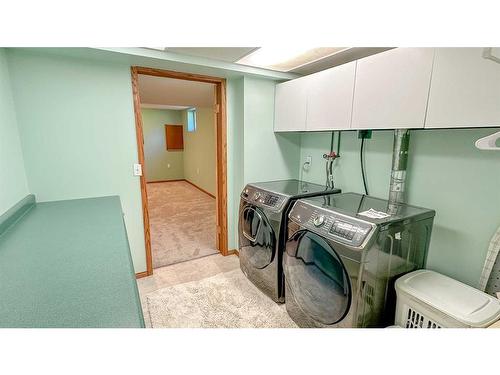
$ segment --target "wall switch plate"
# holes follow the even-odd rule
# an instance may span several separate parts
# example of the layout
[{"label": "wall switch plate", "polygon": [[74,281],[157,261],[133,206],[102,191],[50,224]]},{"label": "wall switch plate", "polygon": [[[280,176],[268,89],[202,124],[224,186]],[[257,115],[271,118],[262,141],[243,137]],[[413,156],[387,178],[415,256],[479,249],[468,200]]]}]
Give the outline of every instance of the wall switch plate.
[{"label": "wall switch plate", "polygon": [[142,176],[142,165],[137,163],[135,163],[133,167],[134,176]]},{"label": "wall switch plate", "polygon": [[169,162],[167,165],[167,168],[170,168],[171,166]]}]

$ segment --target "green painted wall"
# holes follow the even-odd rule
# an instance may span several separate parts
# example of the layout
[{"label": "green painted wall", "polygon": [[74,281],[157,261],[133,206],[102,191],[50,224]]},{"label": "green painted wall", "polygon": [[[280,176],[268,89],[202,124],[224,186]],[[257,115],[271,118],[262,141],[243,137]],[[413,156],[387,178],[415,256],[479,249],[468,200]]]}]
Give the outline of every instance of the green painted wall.
[{"label": "green painted wall", "polygon": [[0,215],[2,214],[19,201],[29,194],[22,152],[21,147],[14,104],[11,88],[11,84],[7,62],[6,54],[4,49],[0,49]]},{"label": "green painted wall", "polygon": [[298,166],[300,154],[300,134],[277,134],[273,132],[274,114],[274,94],[275,82],[251,77],[243,77],[241,78],[228,80],[227,90],[228,106],[228,128],[227,132],[228,150],[228,207],[229,249],[238,248],[238,234],[237,230],[240,198],[240,194],[245,184],[251,182],[294,178],[298,178]]},{"label": "green painted wall", "polygon": [[213,108],[196,108],[196,132],[187,132],[187,112],[183,110],[184,138],[184,178],[201,188],[216,196],[216,153],[215,118]]},{"label": "green painted wall", "polygon": [[[53,48],[49,53],[38,49],[9,49],[7,52],[22,147],[30,191],[41,201],[47,201],[119,194],[122,203],[135,269],[139,273],[146,269],[139,179],[132,174],[132,164],[138,161],[130,77],[130,61],[125,59],[88,56],[83,49],[73,57]],[[227,133],[229,247],[237,248],[237,228],[239,196],[245,182],[298,177],[300,134],[277,135],[272,132],[274,111],[274,81],[242,76],[237,77],[233,74],[227,81],[228,128]],[[142,61],[141,66],[155,66],[154,62]],[[186,63],[183,71],[197,70]],[[165,62],[163,68],[174,68]],[[215,70],[205,72],[217,75]]]},{"label": "green painted wall", "polygon": [[[436,215],[428,259],[428,267],[442,273],[474,286],[478,285],[479,280],[490,239],[500,223],[500,152],[479,151],[474,145],[475,140],[500,129],[451,129],[449,130],[420,130],[411,132],[409,167],[407,186],[409,203],[435,209]],[[366,141],[366,169],[369,194],[387,199],[391,167],[393,131],[374,131],[372,139]],[[363,192],[359,158],[359,150],[360,142],[355,131],[342,132],[340,158],[335,162],[334,173],[336,185],[346,191]],[[325,164],[322,158],[322,154],[330,150],[330,133],[303,133],[301,137],[301,146],[299,168],[302,178],[314,182],[325,183]],[[307,171],[302,170],[303,159],[309,155],[313,157],[311,170]]]},{"label": "green painted wall", "polygon": [[300,150],[300,133],[274,133],[273,129],[274,117],[274,97],[275,83],[272,81],[249,77],[244,77],[244,179],[245,183],[252,182],[293,178],[298,178],[297,166],[299,162]]},{"label": "green painted wall", "polygon": [[[29,50],[8,49],[6,53],[10,69],[16,109],[30,192],[34,193],[40,201],[48,201],[108,195],[119,195],[122,202],[135,270],[141,272],[146,270],[144,245],[141,200],[139,179],[132,174],[132,164],[138,161],[129,64],[122,60],[99,61],[95,57],[86,59],[83,52],[75,57],[58,54],[56,49],[47,54],[42,50]],[[272,105],[268,102],[264,111],[256,107],[243,108],[245,95],[264,96],[263,101],[274,100],[274,83],[250,84],[251,90],[244,91],[244,77],[233,77],[227,80],[228,93],[227,98],[228,134],[227,142],[228,174],[235,178],[228,181],[228,208],[229,248],[237,248],[237,228],[239,195],[243,187],[243,169],[244,147],[251,147],[251,142],[244,142],[244,114],[254,122],[246,133],[251,141],[259,138],[252,133],[273,135],[272,130]],[[252,177],[261,180],[269,176],[272,170],[268,162],[262,170],[265,175],[259,176],[259,170],[255,170]]]},{"label": "green painted wall", "polygon": [[182,112],[178,110],[142,109],[143,130],[144,140],[145,168],[145,177],[148,182],[153,181],[179,179],[184,179],[184,153],[182,150],[176,151],[169,151],[166,149],[165,126],[167,124],[173,125],[177,124],[182,125]]},{"label": "green painted wall", "polygon": [[139,178],[133,175],[133,163],[137,162],[137,148],[129,66],[125,65],[56,56],[40,55],[9,49],[7,53],[18,122],[29,188],[39,201],[48,201],[114,195],[120,196],[136,273],[146,270],[145,261],[141,199]]}]

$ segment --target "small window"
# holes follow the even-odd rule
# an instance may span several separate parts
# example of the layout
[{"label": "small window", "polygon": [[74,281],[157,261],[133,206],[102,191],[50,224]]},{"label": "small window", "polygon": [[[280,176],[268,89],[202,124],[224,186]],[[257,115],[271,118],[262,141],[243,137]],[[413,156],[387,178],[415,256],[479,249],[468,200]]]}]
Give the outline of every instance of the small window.
[{"label": "small window", "polygon": [[196,109],[192,108],[194,109],[191,109],[187,110],[187,131],[190,132],[195,132],[196,130]]}]

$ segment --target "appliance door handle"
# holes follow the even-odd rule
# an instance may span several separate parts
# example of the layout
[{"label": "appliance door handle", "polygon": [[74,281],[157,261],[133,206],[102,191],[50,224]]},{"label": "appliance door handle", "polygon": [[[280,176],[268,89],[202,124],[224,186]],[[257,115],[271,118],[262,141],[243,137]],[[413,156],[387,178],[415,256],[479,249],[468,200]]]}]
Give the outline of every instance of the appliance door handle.
[{"label": "appliance door handle", "polygon": [[[256,235],[259,231],[260,227],[262,223],[263,218],[262,217],[258,211],[252,208],[247,208],[247,211],[252,210],[253,210],[255,215],[258,217],[259,223],[258,228],[257,226]],[[249,241],[253,243],[256,242],[256,237],[253,237],[251,234],[247,233],[245,229],[243,229],[243,233],[244,237],[248,239]]]}]

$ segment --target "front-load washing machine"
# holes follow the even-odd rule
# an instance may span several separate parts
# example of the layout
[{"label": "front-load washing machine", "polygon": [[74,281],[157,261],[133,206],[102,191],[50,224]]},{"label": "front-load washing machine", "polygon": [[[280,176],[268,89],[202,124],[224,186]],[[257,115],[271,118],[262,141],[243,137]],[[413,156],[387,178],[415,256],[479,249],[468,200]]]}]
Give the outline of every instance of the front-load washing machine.
[{"label": "front-load washing machine", "polygon": [[292,179],[287,180],[253,183],[247,185],[242,192],[239,211],[239,257],[241,270],[257,287],[276,302],[282,303],[284,299],[284,289],[282,265],[282,255],[286,238],[287,216],[291,206],[298,198],[325,195],[330,196],[341,191],[337,189],[330,189],[317,184]]},{"label": "front-load washing machine", "polygon": [[425,266],[435,211],[400,203],[396,212],[389,210],[388,201],[354,193],[344,193],[330,196],[326,199],[309,198],[298,200],[290,210],[288,229],[289,237],[287,241],[283,261],[287,312],[300,327],[382,327],[393,324],[396,297],[394,283],[398,276]]}]

